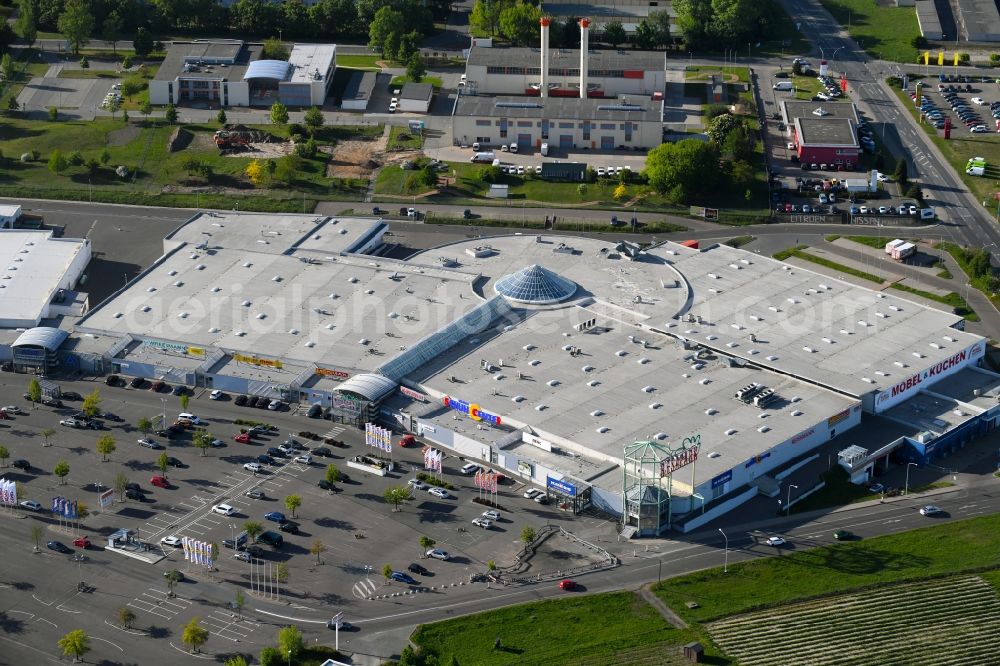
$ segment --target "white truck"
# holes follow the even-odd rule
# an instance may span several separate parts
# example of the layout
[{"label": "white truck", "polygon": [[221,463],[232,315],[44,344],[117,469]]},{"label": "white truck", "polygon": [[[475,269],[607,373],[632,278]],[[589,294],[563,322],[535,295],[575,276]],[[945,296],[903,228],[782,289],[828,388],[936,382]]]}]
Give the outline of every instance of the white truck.
[{"label": "white truck", "polygon": [[901,261],[915,254],[916,252],[916,246],[912,243],[906,242],[892,248],[890,255],[893,260]]},{"label": "white truck", "polygon": [[492,164],[496,157],[495,153],[491,151],[486,152],[477,152],[471,157],[470,161],[474,163],[488,163]]},{"label": "white truck", "polygon": [[889,242],[885,244],[885,253],[891,255],[893,250],[897,247],[906,243],[907,242],[901,239],[896,239]]},{"label": "white truck", "polygon": [[779,81],[773,85],[773,90],[778,91],[791,91],[793,88],[793,83],[790,81]]}]

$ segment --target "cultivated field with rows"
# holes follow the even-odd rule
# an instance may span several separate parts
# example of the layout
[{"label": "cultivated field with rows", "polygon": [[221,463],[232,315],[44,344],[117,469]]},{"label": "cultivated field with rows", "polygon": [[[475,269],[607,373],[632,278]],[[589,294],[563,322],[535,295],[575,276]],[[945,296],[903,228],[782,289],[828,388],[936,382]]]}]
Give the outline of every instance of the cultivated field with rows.
[{"label": "cultivated field with rows", "polygon": [[977,575],[894,586],[828,598],[730,617],[706,625],[716,644],[743,666],[763,665],[806,666],[864,665],[939,666],[997,663],[995,639],[1000,635],[1000,598],[995,589]]}]

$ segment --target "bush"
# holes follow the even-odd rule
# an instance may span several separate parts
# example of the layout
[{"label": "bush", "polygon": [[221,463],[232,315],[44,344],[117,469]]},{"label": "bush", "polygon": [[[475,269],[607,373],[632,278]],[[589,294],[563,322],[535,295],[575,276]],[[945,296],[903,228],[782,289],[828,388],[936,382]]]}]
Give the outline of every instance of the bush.
[{"label": "bush", "polygon": [[498,182],[502,174],[500,167],[491,165],[483,168],[479,172],[479,179],[483,182],[490,183],[494,183]]},{"label": "bush", "polygon": [[68,162],[70,166],[80,166],[85,163],[85,159],[80,151],[73,151],[68,158]]},{"label": "bush", "polygon": [[968,53],[960,53],[959,56],[959,62],[962,64],[968,64],[970,61],[970,54]]},{"label": "bush", "polygon": [[917,35],[911,40],[911,44],[914,48],[922,50],[929,48],[930,44],[928,40],[922,35]]},{"label": "bush", "polygon": [[705,114],[706,124],[718,116],[730,113],[729,112],[729,106],[722,104],[711,104],[706,107]]},{"label": "bush", "polygon": [[290,136],[296,134],[301,136],[305,136],[306,132],[303,126],[299,123],[291,123],[288,127]]},{"label": "bush", "polygon": [[990,54],[990,60],[991,64],[995,65],[1000,64],[1000,53],[992,53],[994,54]]}]

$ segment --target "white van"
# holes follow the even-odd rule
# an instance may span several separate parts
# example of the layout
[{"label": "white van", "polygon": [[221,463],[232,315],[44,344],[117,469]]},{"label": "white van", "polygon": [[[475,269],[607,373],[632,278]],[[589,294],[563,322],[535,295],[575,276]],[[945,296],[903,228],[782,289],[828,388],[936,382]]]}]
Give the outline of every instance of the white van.
[{"label": "white van", "polygon": [[549,144],[547,143],[542,143],[541,146],[540,151],[542,156],[548,156],[549,150]]},{"label": "white van", "polygon": [[793,89],[793,85],[791,81],[780,81],[773,85],[773,89],[777,91],[790,91]]},{"label": "white van", "polygon": [[515,142],[513,142],[509,144],[509,152],[513,153],[517,153],[518,151],[518,144]]},{"label": "white van", "polygon": [[178,413],[178,419],[185,419],[191,421],[194,425],[198,425],[202,422],[197,416],[191,413]]}]

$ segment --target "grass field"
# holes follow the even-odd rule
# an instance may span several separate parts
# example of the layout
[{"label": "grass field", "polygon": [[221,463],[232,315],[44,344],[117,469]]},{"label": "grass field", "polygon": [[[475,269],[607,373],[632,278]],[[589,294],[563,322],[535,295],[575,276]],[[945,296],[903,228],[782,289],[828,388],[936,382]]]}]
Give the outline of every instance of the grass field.
[{"label": "grass field", "polygon": [[[696,632],[674,629],[648,604],[632,592],[574,597],[526,604],[422,626],[413,635],[413,640],[426,653],[436,654],[439,664],[446,664],[454,655],[460,664],[487,666],[561,665],[632,666],[680,664],[680,645],[698,639]],[[731,663],[709,648],[707,653],[717,665]],[[503,649],[493,650],[494,642],[499,636]]]},{"label": "grass field", "polygon": [[916,13],[912,7],[896,7],[870,0],[821,0],[821,3],[830,13],[849,33],[869,55],[899,62],[912,63],[916,61],[918,51],[911,43],[912,39],[920,34]]},{"label": "grass field", "polygon": [[387,150],[419,150],[422,146],[422,138],[409,132],[407,128],[397,126],[393,126],[390,130],[390,135],[387,142]]},{"label": "grass field", "polygon": [[[884,588],[876,594],[863,593],[841,596],[723,619],[708,626],[709,632],[728,654],[745,664],[931,664],[938,666],[992,662],[995,656],[992,638],[1000,631],[1000,599],[987,581],[976,575]],[[873,627],[878,627],[879,640],[867,640]]]},{"label": "grass field", "polygon": [[[1000,516],[983,516],[955,522],[935,525],[933,520],[928,520],[929,527],[867,540],[840,543],[800,552],[786,552],[780,557],[759,559],[731,565],[727,574],[716,568],[665,581],[654,587],[655,591],[672,609],[689,622],[706,622],[748,611],[824,596],[867,589],[882,584],[955,574],[980,569],[1000,567]],[[698,602],[698,608],[687,608],[688,601]]]},{"label": "grass field", "polygon": [[377,55],[337,55],[337,67],[357,68],[361,69],[380,70],[377,62],[383,58]]},{"label": "grass field", "polygon": [[685,80],[695,82],[707,82],[712,75],[721,75],[726,82],[733,82],[737,81],[743,83],[749,83],[749,68],[736,66],[723,68],[712,66],[687,66],[685,69]]},{"label": "grass field", "polygon": [[[405,75],[395,75],[390,81],[390,87],[400,87],[411,81],[409,77]],[[426,76],[421,79],[421,82],[431,84],[435,90],[439,90],[443,84],[441,77],[430,76]]]}]

